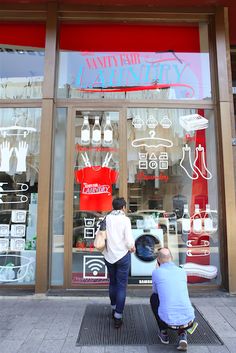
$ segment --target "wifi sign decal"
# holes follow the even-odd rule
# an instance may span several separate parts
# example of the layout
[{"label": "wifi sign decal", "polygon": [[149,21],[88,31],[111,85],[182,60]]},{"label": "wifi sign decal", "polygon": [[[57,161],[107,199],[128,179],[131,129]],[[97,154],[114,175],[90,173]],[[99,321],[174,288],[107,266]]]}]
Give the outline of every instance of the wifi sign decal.
[{"label": "wifi sign decal", "polygon": [[85,255],[83,258],[83,278],[91,278],[106,279],[107,277],[107,269],[104,261],[104,257],[102,256]]}]

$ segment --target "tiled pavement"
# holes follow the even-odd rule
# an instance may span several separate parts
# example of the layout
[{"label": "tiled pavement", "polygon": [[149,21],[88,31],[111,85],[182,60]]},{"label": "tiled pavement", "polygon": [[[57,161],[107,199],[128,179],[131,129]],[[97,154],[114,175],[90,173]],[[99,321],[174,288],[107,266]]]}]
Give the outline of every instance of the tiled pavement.
[{"label": "tiled pavement", "polygon": [[[142,346],[104,346],[76,347],[75,345],[86,304],[103,303],[108,304],[108,299],[99,297],[88,298],[74,297],[50,297],[34,295],[25,297],[0,297],[0,353],[168,353],[177,352],[176,347],[170,345]],[[222,346],[217,346],[189,345],[188,353],[236,353],[236,297],[224,296],[220,297],[198,297],[191,298],[196,307],[202,314],[225,344]],[[148,303],[148,298],[139,298],[127,298],[127,303],[131,304]]]}]

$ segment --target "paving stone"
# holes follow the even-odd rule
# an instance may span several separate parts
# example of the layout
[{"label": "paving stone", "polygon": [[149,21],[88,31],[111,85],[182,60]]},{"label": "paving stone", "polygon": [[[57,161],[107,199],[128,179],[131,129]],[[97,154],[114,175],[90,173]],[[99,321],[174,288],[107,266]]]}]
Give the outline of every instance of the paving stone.
[{"label": "paving stone", "polygon": [[69,325],[57,324],[49,329],[47,334],[46,335],[45,339],[66,339],[67,336],[69,331],[70,326]]},{"label": "paving stone", "polygon": [[0,338],[1,340],[5,338],[6,338],[9,333],[9,329],[0,329]]},{"label": "paving stone", "polygon": [[105,346],[105,353],[124,353],[124,346]]},{"label": "paving stone", "polygon": [[225,340],[224,338],[224,343],[225,345],[228,349],[230,353],[235,353],[236,351],[236,338],[226,338]]},{"label": "paving stone", "polygon": [[3,353],[16,353],[19,349],[21,345],[22,345],[24,341],[22,340],[17,340],[15,341],[11,340],[5,339],[0,342],[0,352]]},{"label": "paving stone", "polygon": [[193,345],[188,345],[188,353],[209,353],[209,350],[207,346],[195,345],[197,346]]},{"label": "paving stone", "polygon": [[80,346],[76,346],[76,338],[71,338],[71,337],[66,339],[64,344],[60,353],[79,353],[81,352],[81,348]]},{"label": "paving stone", "polygon": [[80,353],[105,353],[105,347],[103,346],[83,346],[82,348],[81,346],[81,350]]},{"label": "paving stone", "polygon": [[209,352],[212,353],[228,353],[230,352],[225,345],[221,346],[208,346]]},{"label": "paving stone", "polygon": [[139,346],[124,346],[124,353],[148,353],[147,347],[145,346],[141,346],[141,345]]},{"label": "paving stone", "polygon": [[37,336],[30,335],[33,337],[27,339],[21,346],[19,349],[19,353],[30,353],[37,352],[42,343],[43,339],[43,336],[45,336],[45,332],[44,335],[40,334]]},{"label": "paving stone", "polygon": [[[228,307],[223,307],[225,308],[219,307],[218,306],[217,310],[224,318],[234,329],[235,331],[236,329],[236,312],[232,311],[232,309]],[[236,310],[236,307],[235,308]]]},{"label": "paving stone", "polygon": [[210,306],[198,306],[199,311],[201,312],[206,320],[221,338],[224,340],[224,337],[236,337],[236,332],[232,327],[224,318],[214,307]]},{"label": "paving stone", "polygon": [[63,340],[43,340],[38,350],[35,352],[33,353],[60,353],[65,341]]},{"label": "paving stone", "polygon": [[232,297],[222,298],[222,302],[227,306],[234,307],[236,307],[236,296],[234,297]]},{"label": "paving stone", "polygon": [[19,339],[23,340],[27,339],[27,338],[32,330],[32,326],[30,325],[23,325],[19,320],[17,327],[9,331],[8,335],[6,337],[7,339],[14,340],[19,340]]}]

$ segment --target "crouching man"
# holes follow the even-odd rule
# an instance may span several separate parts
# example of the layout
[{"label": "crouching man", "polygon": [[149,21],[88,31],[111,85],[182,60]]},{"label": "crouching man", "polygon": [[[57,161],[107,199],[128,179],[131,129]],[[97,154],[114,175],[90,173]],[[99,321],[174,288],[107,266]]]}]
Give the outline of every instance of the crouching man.
[{"label": "crouching man", "polygon": [[187,285],[187,277],[185,271],[181,268],[176,266],[172,260],[172,256],[170,250],[167,248],[160,248],[157,254],[157,266],[152,274],[153,292],[150,298],[151,307],[157,321],[160,330],[159,337],[160,341],[165,344],[169,344],[168,329],[173,329],[178,331],[179,340],[177,348],[180,351],[187,351],[187,329],[193,325],[195,317],[193,308],[190,302]]}]

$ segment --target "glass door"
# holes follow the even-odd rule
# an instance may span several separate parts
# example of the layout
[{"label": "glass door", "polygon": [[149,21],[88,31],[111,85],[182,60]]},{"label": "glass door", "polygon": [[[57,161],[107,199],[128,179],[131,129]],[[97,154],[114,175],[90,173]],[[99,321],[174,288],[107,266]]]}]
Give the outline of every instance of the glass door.
[{"label": "glass door", "polygon": [[107,271],[102,254],[96,251],[93,245],[96,231],[102,218],[112,209],[112,198],[119,195],[119,134],[119,112],[113,111],[88,111],[76,110],[74,122],[74,173],[73,177],[74,181],[73,192],[73,222],[71,262],[71,287],[84,286],[102,287],[107,285]]}]

